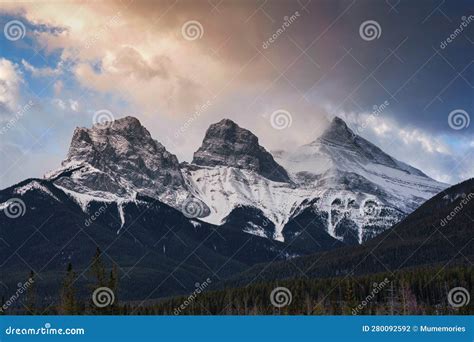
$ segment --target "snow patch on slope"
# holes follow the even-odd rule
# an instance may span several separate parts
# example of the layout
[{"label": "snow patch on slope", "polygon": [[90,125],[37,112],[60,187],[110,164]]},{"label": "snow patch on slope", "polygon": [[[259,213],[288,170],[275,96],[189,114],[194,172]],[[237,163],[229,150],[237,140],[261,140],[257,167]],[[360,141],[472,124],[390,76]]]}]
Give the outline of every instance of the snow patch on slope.
[{"label": "snow patch on slope", "polygon": [[244,232],[261,237],[265,237],[266,239],[267,235],[265,233],[265,232],[264,228],[257,225],[252,222],[247,222],[247,226],[244,227],[243,232]]},{"label": "snow patch on slope", "polygon": [[274,239],[283,241],[282,231],[289,219],[296,206],[306,198],[311,196],[311,191],[302,190],[293,188],[290,184],[271,181],[254,172],[231,167],[220,166],[216,167],[204,167],[196,168],[192,167],[184,170],[183,175],[190,186],[194,191],[193,195],[202,200],[210,209],[210,215],[200,219],[206,222],[216,225],[224,224],[224,219],[231,213],[233,209],[243,205],[260,209],[269,220],[273,222],[275,226]]},{"label": "snow patch on slope", "polygon": [[27,192],[33,190],[38,190],[50,196],[56,200],[59,201],[59,199],[48,189],[43,185],[36,181],[31,181],[31,182],[14,190],[14,193],[19,195],[23,195]]},{"label": "snow patch on slope", "polygon": [[90,203],[92,202],[105,203],[105,205],[116,204],[121,223],[119,230],[117,232],[118,235],[121,229],[125,226],[125,219],[124,206],[128,203],[133,203],[138,204],[139,201],[134,198],[122,198],[107,192],[101,192],[97,191],[90,194],[79,193],[65,188],[58,185],[54,185],[61,190],[73,200],[77,204],[81,207],[82,211],[87,214],[91,214],[88,209]]}]

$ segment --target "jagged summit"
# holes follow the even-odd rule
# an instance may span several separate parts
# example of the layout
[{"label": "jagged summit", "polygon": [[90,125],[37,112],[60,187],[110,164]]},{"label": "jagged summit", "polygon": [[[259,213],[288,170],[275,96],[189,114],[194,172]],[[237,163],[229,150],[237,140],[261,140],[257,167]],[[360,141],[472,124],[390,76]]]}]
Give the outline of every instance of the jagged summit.
[{"label": "jagged summit", "polygon": [[116,119],[112,122],[107,122],[103,124],[98,123],[93,125],[100,128],[102,127],[100,126],[110,126],[111,128],[120,129],[132,129],[136,128],[143,127],[139,119],[133,116],[124,116],[126,117]]},{"label": "jagged summit", "polygon": [[66,163],[73,160],[78,161],[87,161],[93,165],[108,162],[115,157],[121,156],[134,152],[138,152],[142,155],[147,152],[152,153],[168,154],[164,146],[152,138],[148,130],[141,124],[139,120],[130,116],[128,116],[117,120],[103,124],[98,123],[89,128],[79,127],[75,129],[71,142]]},{"label": "jagged summit", "polygon": [[127,136],[138,135],[144,135],[148,137],[152,137],[149,132],[141,123],[136,117],[130,116],[125,116],[125,117],[109,121],[104,122],[94,123],[91,128],[83,127],[77,127],[75,131],[79,131],[94,132],[99,135],[105,135],[118,134]]},{"label": "jagged summit", "polygon": [[204,166],[227,166],[250,170],[254,171],[271,180],[279,182],[290,182],[290,179],[285,169],[275,162],[271,154],[259,144],[258,138],[250,131],[239,126],[231,120],[227,119],[223,119],[217,123],[211,125],[207,131],[201,147],[194,153],[193,164]]},{"label": "jagged summit", "polygon": [[336,116],[333,119],[327,129],[323,133],[317,140],[321,140],[336,141],[340,143],[348,143],[352,141],[357,135],[349,128],[344,120]]},{"label": "jagged summit", "polygon": [[[259,211],[273,224],[270,228],[259,226],[259,221],[245,221],[242,230],[257,235],[264,235],[282,241],[298,233],[298,226],[290,223],[300,215],[319,216],[320,227],[331,236],[342,241],[360,242],[365,241],[391,226],[425,200],[443,189],[445,185],[432,180],[420,171],[393,158],[368,141],[354,133],[342,119],[336,117],[319,138],[292,153],[280,152],[275,158],[259,144],[259,139],[251,132],[226,118],[208,127],[201,147],[195,152],[192,164],[179,164],[178,159],[150,135],[149,131],[136,118],[128,116],[108,123],[94,125],[89,128],[77,128],[74,132],[68,154],[61,167],[45,177],[49,181],[75,199],[86,211],[90,202],[115,202],[121,214],[125,205],[145,196],[156,199],[182,211],[183,205],[190,203],[197,208],[199,220],[218,225],[224,224],[235,208],[253,208]],[[365,215],[365,209],[375,205],[378,209],[373,216]]]},{"label": "jagged summit", "polygon": [[51,179],[68,170],[74,170],[70,176],[57,179],[54,183],[68,189],[82,193],[98,191],[110,193],[122,196],[131,196],[137,193],[157,197],[184,187],[184,183],[177,157],[166,150],[162,144],[152,138],[148,130],[134,117],[129,116],[104,124],[96,124],[89,128],[80,127],[75,129],[71,142],[67,157],[62,163],[62,167],[47,176]]},{"label": "jagged summit", "polygon": [[[336,116],[322,134],[311,143],[301,146],[296,152],[294,156],[298,159],[300,158],[306,162],[311,162],[311,159],[318,159],[318,164],[328,167],[335,167],[341,170],[354,171],[347,167],[356,164],[360,166],[367,166],[371,164],[384,166],[402,171],[406,173],[428,178],[423,172],[417,169],[397,160],[372,143],[352,131],[343,119]],[[319,172],[322,169],[318,168]]]}]

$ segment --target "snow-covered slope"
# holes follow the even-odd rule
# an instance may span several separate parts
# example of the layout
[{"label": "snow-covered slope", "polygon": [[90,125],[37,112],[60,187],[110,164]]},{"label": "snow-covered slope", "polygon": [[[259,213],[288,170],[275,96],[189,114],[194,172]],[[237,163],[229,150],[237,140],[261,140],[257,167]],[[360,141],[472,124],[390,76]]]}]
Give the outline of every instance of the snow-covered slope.
[{"label": "snow-covered slope", "polygon": [[431,179],[419,170],[393,158],[368,141],[353,133],[342,119],[336,117],[324,133],[312,143],[302,146],[291,152],[281,151],[274,153],[275,159],[289,171],[299,188],[314,189],[317,200],[316,210],[327,214],[327,230],[334,237],[341,238],[338,225],[343,223],[357,230],[356,235],[360,243],[368,240],[396,223],[407,214],[414,210],[425,201],[449,186]]},{"label": "snow-covered slope", "polygon": [[184,170],[184,176],[194,195],[202,200],[210,209],[211,215],[202,219],[215,224],[222,224],[227,216],[235,207],[248,206],[260,209],[275,226],[274,239],[284,240],[284,228],[287,223],[306,210],[312,210],[315,216],[324,217],[325,228],[331,236],[344,241],[349,228],[359,243],[368,240],[390,227],[425,201],[448,186],[435,181],[419,170],[394,159],[374,145],[352,132],[342,119],[335,118],[323,135],[310,144],[303,146],[292,152],[281,151],[274,153],[275,161],[288,171],[292,180],[285,182],[272,181],[252,170],[245,170],[224,165],[210,166],[187,165]]},{"label": "snow-covered slope", "polygon": [[276,160],[287,168],[293,175],[296,182],[304,186],[335,189],[346,189],[375,195],[406,213],[413,211],[425,200],[430,198],[448,186],[432,179],[419,170],[393,158],[368,141],[353,133],[341,119],[336,117],[323,135],[311,143],[303,146],[291,152],[282,152],[276,153]]},{"label": "snow-covered slope", "polygon": [[202,200],[210,209],[210,215],[200,219],[216,225],[224,224],[226,218],[235,208],[244,206],[259,208],[269,220],[273,222],[275,226],[274,239],[283,241],[282,231],[284,226],[288,221],[295,208],[306,198],[311,196],[311,191],[295,188],[289,183],[271,181],[255,172],[234,167],[222,166],[209,167],[192,165],[187,165],[183,170],[183,174],[194,196]]},{"label": "snow-covered slope", "polygon": [[[104,127],[96,125],[91,128],[77,128],[74,133],[68,155],[60,168],[45,176],[78,203],[85,212],[92,201],[115,202],[120,210],[124,203],[134,202],[138,194],[157,199],[185,213],[190,219],[195,218],[217,225],[223,225],[236,208],[256,208],[273,224],[263,227],[260,219],[250,220],[241,229],[245,232],[268,236],[284,242],[286,236],[300,236],[311,224],[299,228],[295,223],[300,215],[313,216],[323,230],[333,237],[345,242],[354,240],[359,243],[371,238],[391,226],[447,186],[431,179],[419,170],[394,159],[374,145],[352,132],[341,119],[335,118],[323,135],[311,143],[292,151],[281,151],[271,154],[261,146],[253,133],[226,119],[210,126],[201,147],[196,151],[192,164],[179,164],[177,158],[166,150],[135,118],[126,117]],[[285,234],[285,227],[291,225],[291,234]]]}]

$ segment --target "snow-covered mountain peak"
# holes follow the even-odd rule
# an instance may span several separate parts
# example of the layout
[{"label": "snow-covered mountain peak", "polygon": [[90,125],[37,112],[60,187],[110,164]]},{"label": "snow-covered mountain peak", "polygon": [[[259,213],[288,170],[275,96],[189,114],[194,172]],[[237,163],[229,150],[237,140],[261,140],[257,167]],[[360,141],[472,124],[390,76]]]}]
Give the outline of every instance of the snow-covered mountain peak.
[{"label": "snow-covered mountain peak", "polygon": [[340,143],[352,143],[356,135],[347,125],[344,120],[336,116],[333,119],[328,127],[323,133],[316,141],[326,140],[327,141],[332,141]]},{"label": "snow-covered mountain peak", "polygon": [[271,180],[278,182],[289,182],[290,180],[285,169],[276,163],[272,155],[263,147],[259,143],[258,137],[248,130],[240,127],[234,122],[228,119],[224,119],[217,123],[211,125],[206,132],[203,142],[200,148],[194,153],[193,164],[204,166],[225,166],[254,171]]},{"label": "snow-covered mountain peak", "polygon": [[[284,166],[297,172],[301,171],[319,174],[327,171],[333,167],[343,171],[355,172],[361,168],[384,167],[394,169],[406,174],[428,178],[423,172],[402,162],[397,160],[372,143],[360,136],[354,133],[341,118],[335,117],[327,129],[317,139],[290,152],[279,151],[277,160]],[[280,159],[289,159],[289,162],[284,162]]]},{"label": "snow-covered mountain peak", "polygon": [[110,123],[95,125],[90,128],[77,128],[74,132],[68,155],[61,167],[46,176],[56,187],[75,199],[85,211],[91,201],[116,202],[118,209],[142,195],[157,199],[184,212],[189,202],[199,207],[199,219],[214,224],[226,224],[227,219],[236,219],[236,215],[244,215],[243,231],[254,232],[281,241],[301,233],[301,224],[294,223],[301,219],[317,222],[318,229],[339,240],[350,243],[360,243],[387,229],[426,200],[443,189],[446,185],[432,180],[419,170],[394,159],[376,146],[353,132],[342,119],[336,117],[318,139],[291,152],[280,151],[273,156],[259,144],[258,137],[227,118],[208,127],[201,147],[195,152],[193,162],[180,164],[175,156],[151,136],[135,117],[126,117]]},{"label": "snow-covered mountain peak", "polygon": [[382,194],[388,194],[393,198],[397,198],[398,204],[391,202],[404,212],[409,212],[417,207],[423,199],[428,199],[447,186],[428,177],[423,172],[392,157],[375,145],[353,132],[341,118],[335,117],[327,129],[317,139],[290,152],[279,151],[276,160],[286,168],[299,183],[324,188],[339,189],[342,185],[346,189],[357,190],[384,197]]},{"label": "snow-covered mountain peak", "polygon": [[55,184],[62,187],[82,194],[90,193],[103,198],[110,197],[111,193],[118,196],[132,198],[138,193],[163,200],[169,204],[178,201],[177,196],[183,196],[185,186],[177,157],[166,150],[162,144],[152,138],[147,129],[141,125],[138,119],[129,116],[106,124],[96,124],[91,128],[76,128],[74,132],[67,157],[62,163],[62,167],[45,176],[50,179],[55,179]]}]

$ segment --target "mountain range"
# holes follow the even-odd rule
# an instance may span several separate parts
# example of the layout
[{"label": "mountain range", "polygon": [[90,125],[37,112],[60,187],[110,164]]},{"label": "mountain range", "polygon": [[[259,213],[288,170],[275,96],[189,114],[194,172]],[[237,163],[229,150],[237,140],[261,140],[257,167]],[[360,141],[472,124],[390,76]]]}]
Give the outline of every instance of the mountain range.
[{"label": "mountain range", "polygon": [[182,211],[211,224],[223,225],[236,208],[246,207],[261,211],[270,223],[266,228],[251,221],[243,228],[246,232],[284,242],[288,223],[309,209],[322,221],[322,229],[334,238],[347,243],[360,243],[371,238],[400,220],[426,200],[448,186],[431,179],[419,170],[394,159],[366,140],[353,133],[341,119],[336,117],[320,138],[291,152],[277,151],[275,157],[259,144],[258,137],[227,118],[210,126],[205,135],[202,145],[195,153],[191,164],[179,163],[175,155],[168,152],[134,117],[126,117],[104,127],[96,125],[90,129],[78,127],[74,132],[68,155],[60,168],[48,174],[46,178],[65,191],[86,210],[89,200],[112,201],[120,206],[134,200],[137,194],[149,196]]},{"label": "mountain range", "polygon": [[140,293],[149,293],[151,298],[184,293],[196,283],[209,276],[223,280],[245,271],[260,263],[291,260],[295,258],[336,249],[363,246],[399,222],[427,200],[447,188],[447,184],[437,182],[419,170],[395,159],[352,131],[342,119],[335,117],[322,135],[306,145],[287,151],[267,151],[252,132],[227,119],[210,126],[191,163],[181,162],[148,132],[135,117],[127,117],[104,124],[96,124],[90,128],[76,128],[66,157],[60,167],[48,173],[41,179],[29,179],[0,191],[1,227],[0,268],[8,277],[3,283],[7,288],[25,277],[25,270],[32,270],[41,275],[50,288],[58,287],[57,274],[70,262],[82,272],[80,281],[86,281],[86,270],[97,245],[102,249],[108,265],[117,264],[123,275],[123,298],[136,298],[134,284],[144,284]]}]

